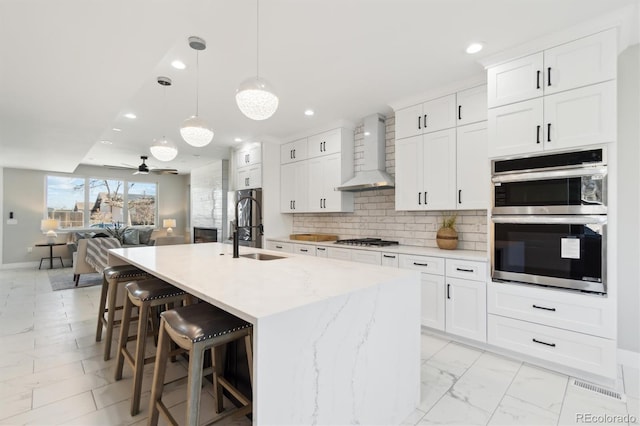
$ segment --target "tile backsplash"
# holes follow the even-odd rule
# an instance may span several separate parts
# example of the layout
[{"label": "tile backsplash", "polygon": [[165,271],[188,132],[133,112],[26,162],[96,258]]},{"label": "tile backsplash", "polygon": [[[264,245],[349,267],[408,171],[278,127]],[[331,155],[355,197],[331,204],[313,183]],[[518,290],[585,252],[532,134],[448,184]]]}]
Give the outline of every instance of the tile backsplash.
[{"label": "tile backsplash", "polygon": [[[395,211],[395,189],[382,189],[354,193],[354,213],[299,213],[293,215],[293,233],[325,233],[338,235],[341,239],[352,238],[375,237],[397,241],[404,245],[428,247],[436,247],[436,233],[442,220],[443,214],[448,214],[453,212],[432,211],[431,212]],[[459,234],[458,249],[487,251],[487,210],[482,210],[457,211],[458,217],[456,227]],[[395,127],[394,116],[386,118],[386,171],[395,176]],[[363,161],[363,125],[359,124],[355,130],[355,171],[359,171]]]}]

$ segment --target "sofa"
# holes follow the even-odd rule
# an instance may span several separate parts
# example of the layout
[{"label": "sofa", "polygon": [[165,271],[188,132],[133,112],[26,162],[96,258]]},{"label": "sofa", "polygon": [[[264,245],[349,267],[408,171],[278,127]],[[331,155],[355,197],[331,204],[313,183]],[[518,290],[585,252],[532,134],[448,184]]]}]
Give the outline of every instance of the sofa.
[{"label": "sofa", "polygon": [[122,242],[116,238],[110,237],[106,234],[101,232],[84,232],[80,231],[76,232],[72,235],[72,240],[67,243],[68,247],[72,254],[74,281],[78,285],[81,274],[92,273],[102,273],[107,264],[107,251],[112,248],[127,247],[150,246],[155,245],[155,240],[152,238],[153,228],[128,228],[124,233]]}]

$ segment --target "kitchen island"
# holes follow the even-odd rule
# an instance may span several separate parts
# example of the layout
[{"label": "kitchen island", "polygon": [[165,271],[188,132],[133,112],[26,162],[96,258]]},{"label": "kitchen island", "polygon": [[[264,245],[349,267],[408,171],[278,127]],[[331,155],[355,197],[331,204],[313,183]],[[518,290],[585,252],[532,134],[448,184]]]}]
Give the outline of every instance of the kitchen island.
[{"label": "kitchen island", "polygon": [[260,260],[244,257],[233,259],[230,244],[208,243],[153,247],[120,248],[109,251],[109,265],[132,264],[180,288],[253,324],[254,336],[253,422],[260,425],[343,424],[399,424],[418,406],[420,387],[420,277],[418,272],[326,259],[241,247],[240,254],[261,253],[283,257],[272,260]]}]

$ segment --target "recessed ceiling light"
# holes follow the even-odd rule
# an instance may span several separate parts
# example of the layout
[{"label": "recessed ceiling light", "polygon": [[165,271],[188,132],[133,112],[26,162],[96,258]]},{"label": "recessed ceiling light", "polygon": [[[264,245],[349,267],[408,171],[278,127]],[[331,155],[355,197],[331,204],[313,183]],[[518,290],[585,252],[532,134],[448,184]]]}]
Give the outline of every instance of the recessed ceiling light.
[{"label": "recessed ceiling light", "polygon": [[106,145],[112,145],[112,141],[106,140],[101,140],[100,143]]},{"label": "recessed ceiling light", "polygon": [[314,111],[310,109],[308,109],[304,111],[304,114],[307,116],[312,116],[314,115]]},{"label": "recessed ceiling light", "polygon": [[242,139],[238,137],[237,137],[233,139],[235,140],[233,141],[238,142],[242,142]]},{"label": "recessed ceiling light", "polygon": [[123,116],[127,117],[125,118],[134,119],[138,117],[134,114],[132,113],[128,113]]},{"label": "recessed ceiling light", "polygon": [[187,67],[186,66],[182,61],[178,60],[174,60],[171,64],[174,68],[181,70],[183,70]]},{"label": "recessed ceiling light", "polygon": [[114,127],[113,129],[112,127],[112,130],[117,132],[121,132],[121,129],[119,128]]},{"label": "recessed ceiling light", "polygon": [[469,45],[466,49],[466,53],[470,54],[474,54],[479,52],[483,49],[483,45],[481,43],[476,42],[469,44]]}]

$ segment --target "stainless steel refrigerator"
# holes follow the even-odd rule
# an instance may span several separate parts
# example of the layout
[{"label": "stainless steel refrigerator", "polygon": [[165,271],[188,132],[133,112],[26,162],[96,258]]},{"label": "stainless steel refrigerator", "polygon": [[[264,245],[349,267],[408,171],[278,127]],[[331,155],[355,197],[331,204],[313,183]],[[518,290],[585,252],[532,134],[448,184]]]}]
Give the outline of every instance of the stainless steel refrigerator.
[{"label": "stainless steel refrigerator", "polygon": [[[262,188],[252,189],[233,191],[229,192],[227,200],[228,236],[229,243],[232,237],[235,224],[235,215],[236,203],[238,206],[238,225],[239,245],[262,248],[262,236],[256,226],[261,223]],[[253,201],[249,199],[244,199],[238,204],[238,201],[244,197],[252,197],[258,202],[257,204]]]}]

